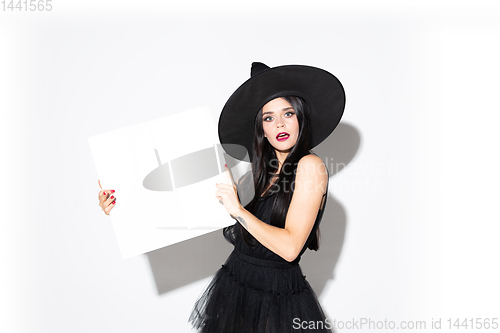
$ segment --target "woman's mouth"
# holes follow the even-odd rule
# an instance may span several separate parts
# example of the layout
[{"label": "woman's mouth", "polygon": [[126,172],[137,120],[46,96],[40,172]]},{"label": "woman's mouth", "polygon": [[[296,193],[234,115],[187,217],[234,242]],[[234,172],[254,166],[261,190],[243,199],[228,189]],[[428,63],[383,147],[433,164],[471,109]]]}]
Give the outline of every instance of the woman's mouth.
[{"label": "woman's mouth", "polygon": [[285,132],[283,132],[279,133],[276,137],[277,141],[284,141],[288,139],[290,135],[289,134]]}]

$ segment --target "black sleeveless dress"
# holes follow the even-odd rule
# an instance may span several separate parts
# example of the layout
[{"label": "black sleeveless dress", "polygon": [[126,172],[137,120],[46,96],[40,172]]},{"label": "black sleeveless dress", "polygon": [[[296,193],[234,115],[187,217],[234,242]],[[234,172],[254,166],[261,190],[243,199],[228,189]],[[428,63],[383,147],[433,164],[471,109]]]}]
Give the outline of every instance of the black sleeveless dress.
[{"label": "black sleeveless dress", "polygon": [[[251,248],[244,242],[237,222],[232,226],[224,229],[224,237],[234,245],[234,249],[220,269],[214,275],[207,288],[197,301],[189,318],[192,325],[202,333],[249,333],[332,332],[325,317],[316,295],[303,274],[299,264],[300,258],[312,240],[322,218],[328,191],[328,186],[313,228],[299,256],[292,262],[288,262],[259,243],[256,248]],[[272,202],[276,195],[272,193],[260,197],[254,215],[263,222],[270,223]],[[313,320],[314,326],[308,325]]]}]

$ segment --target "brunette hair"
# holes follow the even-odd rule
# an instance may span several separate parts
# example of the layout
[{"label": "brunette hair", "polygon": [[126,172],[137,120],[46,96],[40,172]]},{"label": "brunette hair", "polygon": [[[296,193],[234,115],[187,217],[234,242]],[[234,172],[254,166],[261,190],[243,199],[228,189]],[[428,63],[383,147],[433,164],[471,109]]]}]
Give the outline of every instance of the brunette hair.
[{"label": "brunette hair", "polygon": [[[244,208],[253,213],[254,213],[260,197],[271,183],[273,178],[279,177],[269,189],[268,193],[276,192],[272,208],[271,219],[270,224],[277,227],[284,228],[285,221],[289,206],[291,201],[297,166],[300,159],[304,156],[311,154],[309,147],[311,133],[309,109],[305,101],[301,98],[297,96],[280,96],[284,99],[292,106],[296,114],[299,126],[299,132],[296,144],[291,149],[283,164],[279,174],[276,173],[278,169],[278,159],[274,148],[264,136],[262,113],[262,107],[258,112],[254,121],[255,133],[253,144],[252,173],[254,182],[255,196]],[[250,246],[253,247],[257,245],[255,238],[244,228],[238,224],[244,241]],[[308,247],[309,249],[318,251],[319,247],[319,242],[320,234],[318,227]]]}]

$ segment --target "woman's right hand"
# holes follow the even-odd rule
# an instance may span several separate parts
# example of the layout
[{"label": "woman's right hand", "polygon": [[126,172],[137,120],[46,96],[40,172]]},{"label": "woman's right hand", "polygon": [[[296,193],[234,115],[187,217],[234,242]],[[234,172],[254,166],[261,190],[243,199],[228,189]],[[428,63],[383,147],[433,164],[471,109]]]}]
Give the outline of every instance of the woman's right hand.
[{"label": "woman's right hand", "polygon": [[[107,216],[108,215],[109,215],[110,210],[114,207],[116,203],[116,199],[112,193],[116,192],[113,190],[100,190],[98,196],[99,201],[99,205]],[[99,182],[99,186],[102,188],[100,184],[100,179]]]}]

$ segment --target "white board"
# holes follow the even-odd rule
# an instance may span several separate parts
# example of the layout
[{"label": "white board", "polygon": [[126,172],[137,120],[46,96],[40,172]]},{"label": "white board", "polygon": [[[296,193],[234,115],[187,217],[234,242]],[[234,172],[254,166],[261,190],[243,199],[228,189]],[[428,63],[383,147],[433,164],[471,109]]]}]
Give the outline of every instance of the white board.
[{"label": "white board", "polygon": [[127,258],[170,245],[220,229],[235,222],[215,197],[216,183],[228,183],[223,168],[225,162],[210,111],[207,107],[201,107],[169,116],[90,137],[89,143],[102,187],[115,190],[116,206],[111,210],[110,215],[120,249],[123,258]]}]

